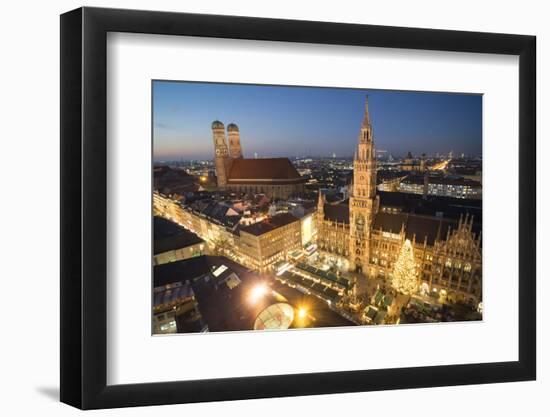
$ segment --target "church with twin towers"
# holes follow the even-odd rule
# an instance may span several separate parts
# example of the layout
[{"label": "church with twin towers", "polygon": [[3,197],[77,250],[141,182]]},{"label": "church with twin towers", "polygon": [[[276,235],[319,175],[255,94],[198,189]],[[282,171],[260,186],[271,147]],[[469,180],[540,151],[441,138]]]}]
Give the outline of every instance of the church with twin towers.
[{"label": "church with twin towers", "polygon": [[293,195],[303,194],[306,179],[302,178],[294,166],[288,158],[245,158],[241,144],[240,131],[237,125],[233,123],[227,124],[227,140],[224,124],[216,119],[212,124],[215,169],[218,188],[233,191],[239,193],[248,193],[253,194],[262,193],[271,199],[286,199]]}]

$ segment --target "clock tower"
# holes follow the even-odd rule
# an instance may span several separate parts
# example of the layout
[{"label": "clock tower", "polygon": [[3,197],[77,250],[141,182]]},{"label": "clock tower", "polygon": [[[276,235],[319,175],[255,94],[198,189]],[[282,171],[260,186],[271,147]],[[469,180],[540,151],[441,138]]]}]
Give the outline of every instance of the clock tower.
[{"label": "clock tower", "polygon": [[224,124],[217,120],[212,123],[212,128],[214,145],[215,155],[214,159],[215,165],[215,169],[217,180],[217,184],[219,188],[225,188],[227,181],[227,170],[230,159],[225,134]]},{"label": "clock tower", "polygon": [[370,254],[370,236],[374,217],[378,210],[379,199],[376,195],[376,167],[375,152],[372,128],[369,114],[367,97],[365,107],[365,111],[361,127],[354,159],[353,181],[349,204],[350,210],[350,269],[367,274]]}]

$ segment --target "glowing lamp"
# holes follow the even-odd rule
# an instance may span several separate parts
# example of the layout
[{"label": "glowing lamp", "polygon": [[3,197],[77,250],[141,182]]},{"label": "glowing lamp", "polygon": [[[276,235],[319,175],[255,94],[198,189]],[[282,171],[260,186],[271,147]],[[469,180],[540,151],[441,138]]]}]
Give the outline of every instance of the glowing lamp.
[{"label": "glowing lamp", "polygon": [[251,302],[256,302],[264,296],[268,291],[267,286],[264,284],[258,284],[251,290],[250,297]]}]

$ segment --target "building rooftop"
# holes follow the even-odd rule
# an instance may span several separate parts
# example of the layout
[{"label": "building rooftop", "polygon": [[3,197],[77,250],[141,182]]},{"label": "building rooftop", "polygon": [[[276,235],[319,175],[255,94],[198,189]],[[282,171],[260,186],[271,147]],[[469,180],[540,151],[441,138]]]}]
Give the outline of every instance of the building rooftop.
[{"label": "building rooftop", "polygon": [[474,223],[481,227],[482,217],[482,200],[476,199],[459,199],[450,197],[434,196],[428,196],[425,198],[421,195],[397,192],[386,192],[378,191],[377,194],[380,198],[380,208],[387,207],[398,208],[404,212],[412,213],[430,216],[439,216],[451,219],[458,220],[461,215],[469,214],[474,216]]},{"label": "building rooftop", "polygon": [[[212,332],[219,331],[251,330],[260,312],[270,305],[278,303],[287,303],[294,308],[306,306],[316,319],[314,323],[314,327],[324,327],[350,325],[355,325],[328,308],[327,303],[311,295],[306,295],[277,281],[272,277],[261,276],[224,257],[214,256],[201,256],[154,267],[154,283],[155,291],[160,294],[163,290],[163,286],[190,282],[201,315]],[[267,294],[257,303],[250,303],[250,293],[259,282],[264,283],[269,289],[276,292]],[[333,296],[332,291],[328,291],[326,296]],[[184,289],[188,288],[183,284]]]},{"label": "building rooftop", "polygon": [[175,223],[161,217],[155,216],[153,224],[154,244],[154,248],[153,252],[155,255],[166,252],[195,245],[204,242],[200,237]]},{"label": "building rooftop", "polygon": [[153,286],[155,288],[180,282],[191,282],[195,279],[207,274],[210,270],[211,265],[210,256],[202,256],[194,257],[179,261],[166,263],[167,264],[157,265],[154,268]]},{"label": "building rooftop", "polygon": [[212,129],[222,129],[224,128],[224,124],[220,121],[218,120],[216,120],[212,122]]},{"label": "building rooftop", "polygon": [[375,217],[373,228],[376,231],[381,230],[384,232],[389,232],[395,234],[399,234],[404,225],[406,238],[411,240],[415,238],[417,243],[423,242],[426,237],[427,245],[433,245],[436,240],[446,240],[448,229],[454,230],[458,227],[458,223],[454,220],[429,216],[425,216],[407,213],[389,213],[379,212]]},{"label": "building rooftop", "polygon": [[[384,220],[384,224],[388,224],[392,228],[394,233],[398,233],[401,227],[402,221],[402,216],[411,215],[431,219],[436,223],[442,220],[456,224],[461,216],[468,214],[474,216],[474,222],[473,231],[478,232],[481,230],[482,220],[482,201],[473,199],[458,199],[449,197],[429,196],[425,199],[420,195],[407,193],[391,192],[383,192],[377,191],[380,198],[380,207],[378,215],[384,215],[380,219],[393,215],[400,215],[389,220]],[[331,204],[325,203],[324,208],[324,218],[327,220],[340,223],[349,224],[349,207],[347,200],[339,204]],[[400,212],[396,213],[383,213],[383,207],[399,208]],[[416,224],[420,223],[420,219],[414,223]]]},{"label": "building rooftop", "polygon": [[153,294],[153,307],[156,309],[160,309],[164,306],[172,307],[174,303],[176,303],[192,298],[194,295],[193,291],[189,282],[183,282],[182,284],[173,286],[169,288],[165,287],[161,287],[154,289]]},{"label": "building rooftop", "polygon": [[231,229],[237,226],[242,216],[229,205],[212,200],[198,200],[187,206],[188,209],[207,218],[211,221]]},{"label": "building rooftop", "polygon": [[346,204],[330,204],[326,203],[324,206],[324,216],[325,220],[329,220],[335,222],[349,224],[349,206]]},{"label": "building rooftop", "polygon": [[391,180],[407,176],[410,174],[410,171],[403,171],[383,170],[379,170],[376,175],[377,181],[377,183],[381,183],[385,181]]},{"label": "building rooftop", "polygon": [[251,225],[241,227],[240,230],[253,235],[258,236],[272,231],[280,227],[299,221],[300,220],[290,213],[282,213],[276,215],[272,217],[267,218],[263,221],[255,223]]},{"label": "building rooftop", "polygon": [[249,180],[300,180],[301,176],[288,158],[269,158],[249,159],[244,158],[233,160],[229,172],[228,181]]}]

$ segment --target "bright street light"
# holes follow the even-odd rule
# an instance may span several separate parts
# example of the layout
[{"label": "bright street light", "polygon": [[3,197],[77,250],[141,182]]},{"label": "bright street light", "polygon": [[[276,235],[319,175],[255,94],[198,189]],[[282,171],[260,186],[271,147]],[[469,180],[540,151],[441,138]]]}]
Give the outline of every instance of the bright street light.
[{"label": "bright street light", "polygon": [[258,301],[261,298],[268,292],[268,287],[264,284],[257,284],[256,286],[252,288],[250,295],[250,301],[254,303]]}]

